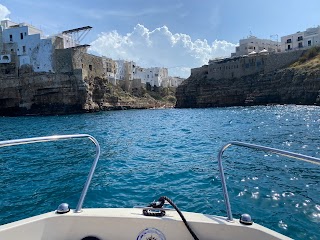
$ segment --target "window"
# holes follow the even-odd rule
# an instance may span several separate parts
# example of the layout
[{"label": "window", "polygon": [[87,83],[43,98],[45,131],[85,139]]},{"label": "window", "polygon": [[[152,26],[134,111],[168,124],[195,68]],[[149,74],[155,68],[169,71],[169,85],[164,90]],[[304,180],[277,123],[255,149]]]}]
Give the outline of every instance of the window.
[{"label": "window", "polygon": [[303,40],[303,36],[299,36],[297,40],[299,41]]},{"label": "window", "polygon": [[302,42],[299,42],[298,47],[301,48],[303,47]]},{"label": "window", "polygon": [[308,41],[308,46],[311,46],[311,40]]},{"label": "window", "polygon": [[23,39],[23,33],[20,33],[20,38]]},{"label": "window", "polygon": [[26,52],[26,48],[27,47],[23,46],[23,52]]},{"label": "window", "polygon": [[92,65],[89,65],[89,70],[92,71]]},{"label": "window", "polygon": [[287,43],[291,43],[293,41],[291,39],[287,39]]},{"label": "window", "polygon": [[9,37],[11,42],[12,40],[13,42],[13,39],[11,33]]}]

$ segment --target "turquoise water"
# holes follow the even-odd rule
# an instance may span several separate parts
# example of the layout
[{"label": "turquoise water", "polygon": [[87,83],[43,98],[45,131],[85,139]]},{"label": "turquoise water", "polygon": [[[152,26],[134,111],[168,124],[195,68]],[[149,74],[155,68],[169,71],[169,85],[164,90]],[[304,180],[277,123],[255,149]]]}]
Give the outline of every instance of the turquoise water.
[{"label": "turquoise water", "polygon": [[[226,215],[216,158],[219,148],[228,141],[244,141],[320,157],[320,108],[311,106],[271,106],[267,107],[245,107],[205,109],[182,109],[118,111],[66,116],[0,118],[0,140],[62,134],[86,133],[94,136],[99,142],[102,148],[102,155],[83,207],[129,207],[147,204],[162,195],[170,197],[180,209],[217,215]],[[319,227],[320,223],[320,170],[318,166],[264,153],[232,146],[224,154],[224,164],[234,217],[239,218],[240,214],[246,212],[250,213],[254,221],[258,223],[296,239],[320,239]],[[61,202],[67,202],[75,208],[96,150],[89,140],[78,139],[51,143],[41,143],[0,149],[0,224],[3,224],[56,209]]]}]

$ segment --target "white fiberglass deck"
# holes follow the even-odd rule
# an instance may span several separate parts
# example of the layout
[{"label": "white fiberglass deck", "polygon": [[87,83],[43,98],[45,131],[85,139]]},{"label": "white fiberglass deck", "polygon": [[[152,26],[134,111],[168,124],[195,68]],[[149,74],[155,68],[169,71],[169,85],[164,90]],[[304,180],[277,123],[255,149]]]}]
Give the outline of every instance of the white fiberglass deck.
[{"label": "white fiberglass deck", "polygon": [[[85,209],[80,213],[75,213],[72,209],[69,213],[63,214],[57,214],[54,212],[47,213],[5,225],[0,226],[0,239],[13,240],[21,239],[30,240],[53,240],[60,239],[69,240],[82,239],[88,236],[94,236],[101,240],[107,240],[116,239],[120,240],[137,239],[168,240],[173,239],[177,239],[189,240],[193,239],[189,232],[176,211],[166,211],[166,215],[162,218],[156,217],[147,217],[142,214],[142,209],[128,208],[110,208],[106,209]],[[241,224],[236,219],[232,222],[228,222],[225,217],[214,216],[187,212],[182,212],[194,231],[200,240],[219,239],[247,239],[290,239],[290,238],[254,223],[253,225],[249,226]]]}]

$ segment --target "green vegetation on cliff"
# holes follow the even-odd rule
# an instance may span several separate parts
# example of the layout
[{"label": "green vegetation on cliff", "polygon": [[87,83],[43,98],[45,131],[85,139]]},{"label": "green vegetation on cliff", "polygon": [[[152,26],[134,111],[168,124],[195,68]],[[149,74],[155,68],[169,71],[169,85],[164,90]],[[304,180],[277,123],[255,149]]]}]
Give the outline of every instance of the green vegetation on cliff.
[{"label": "green vegetation on cliff", "polygon": [[314,70],[319,70],[320,68],[320,47],[313,47],[309,49],[299,58],[300,59],[289,67],[291,67],[296,69],[309,70],[307,71]]}]

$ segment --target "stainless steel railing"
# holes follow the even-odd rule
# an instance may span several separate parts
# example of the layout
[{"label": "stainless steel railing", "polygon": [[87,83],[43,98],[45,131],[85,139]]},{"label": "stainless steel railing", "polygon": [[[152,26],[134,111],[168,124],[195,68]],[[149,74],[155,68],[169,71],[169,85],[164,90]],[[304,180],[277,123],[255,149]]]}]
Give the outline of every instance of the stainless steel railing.
[{"label": "stainless steel railing", "polygon": [[88,176],[84,186],[75,211],[76,212],[81,212],[82,206],[89,187],[92,178],[98,161],[100,156],[100,146],[98,142],[95,138],[90,135],[86,134],[76,134],[72,135],[57,135],[51,136],[39,137],[20,139],[10,140],[4,141],[0,141],[0,147],[2,147],[18,145],[34,143],[45,142],[60,140],[72,139],[77,138],[88,138],[95,144],[96,148],[96,155],[92,165]]},{"label": "stainless steel railing", "polygon": [[267,152],[275,153],[280,155],[312,163],[320,165],[320,159],[318,158],[313,157],[282,150],[277,149],[258,145],[241,142],[234,141],[228,143],[221,148],[218,154],[218,162],[220,174],[222,185],[227,214],[227,220],[229,221],[233,221],[233,219],[229,197],[226,184],[225,176],[222,164],[222,156],[224,152],[229,146],[233,145],[261,150]]}]

